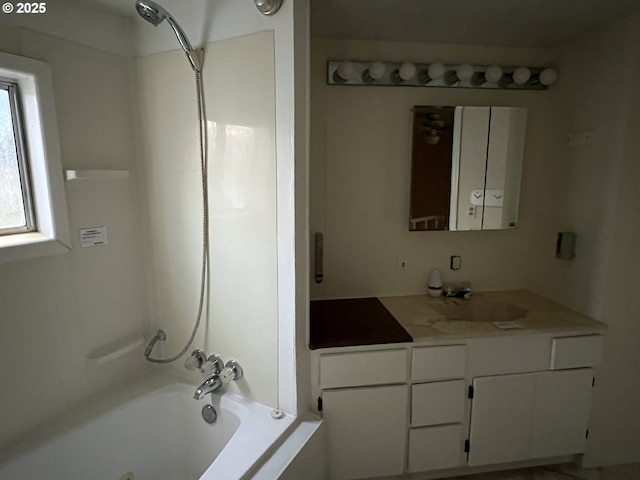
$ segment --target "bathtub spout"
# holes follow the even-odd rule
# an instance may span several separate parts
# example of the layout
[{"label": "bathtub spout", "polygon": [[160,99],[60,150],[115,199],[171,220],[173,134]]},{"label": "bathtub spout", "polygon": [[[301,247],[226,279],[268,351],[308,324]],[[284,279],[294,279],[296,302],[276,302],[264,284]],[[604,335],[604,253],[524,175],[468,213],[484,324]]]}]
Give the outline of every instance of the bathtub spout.
[{"label": "bathtub spout", "polygon": [[202,383],[196,390],[193,398],[197,400],[201,400],[209,393],[211,393],[221,389],[223,386],[223,381],[216,373]]}]

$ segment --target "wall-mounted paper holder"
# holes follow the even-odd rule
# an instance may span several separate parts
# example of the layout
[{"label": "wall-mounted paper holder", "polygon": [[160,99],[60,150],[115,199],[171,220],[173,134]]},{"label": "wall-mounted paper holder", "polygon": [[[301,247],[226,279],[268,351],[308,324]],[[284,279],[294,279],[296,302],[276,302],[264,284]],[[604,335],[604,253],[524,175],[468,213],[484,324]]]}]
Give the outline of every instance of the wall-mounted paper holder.
[{"label": "wall-mounted paper holder", "polygon": [[572,260],[575,256],[576,234],[572,232],[559,232],[558,234],[556,248],[556,258],[566,260]]},{"label": "wall-mounted paper holder", "polygon": [[315,283],[322,283],[323,279],[323,234],[318,231],[315,235],[315,259],[314,263],[315,269]]}]

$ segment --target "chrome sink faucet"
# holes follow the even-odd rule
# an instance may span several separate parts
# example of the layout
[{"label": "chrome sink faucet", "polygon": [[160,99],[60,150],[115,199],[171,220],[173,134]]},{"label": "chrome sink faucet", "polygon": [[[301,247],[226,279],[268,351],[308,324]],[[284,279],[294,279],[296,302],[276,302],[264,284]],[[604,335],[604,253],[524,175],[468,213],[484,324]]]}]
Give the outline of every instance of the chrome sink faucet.
[{"label": "chrome sink faucet", "polygon": [[219,354],[214,354],[208,357],[202,350],[195,350],[185,362],[185,368],[192,370],[198,369],[209,376],[196,390],[193,397],[198,400],[202,399],[209,393],[213,393],[222,389],[226,383],[242,378],[243,374],[243,370],[236,360],[230,360],[225,364]]}]

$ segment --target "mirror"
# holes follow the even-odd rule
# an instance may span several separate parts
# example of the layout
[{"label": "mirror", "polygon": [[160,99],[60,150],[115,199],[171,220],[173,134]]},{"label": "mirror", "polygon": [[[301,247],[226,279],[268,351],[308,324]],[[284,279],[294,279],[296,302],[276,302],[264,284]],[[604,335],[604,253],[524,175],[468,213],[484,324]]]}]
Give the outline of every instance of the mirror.
[{"label": "mirror", "polygon": [[409,231],[442,230],[459,231],[508,229],[516,226],[517,220],[521,173],[526,121],[526,109],[505,107],[435,106],[415,106],[413,110],[413,131]]}]

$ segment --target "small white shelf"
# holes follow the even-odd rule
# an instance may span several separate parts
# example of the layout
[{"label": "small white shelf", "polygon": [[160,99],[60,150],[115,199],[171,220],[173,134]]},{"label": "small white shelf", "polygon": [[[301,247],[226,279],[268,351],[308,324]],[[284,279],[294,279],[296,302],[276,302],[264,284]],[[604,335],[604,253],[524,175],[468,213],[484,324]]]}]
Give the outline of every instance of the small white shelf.
[{"label": "small white shelf", "polygon": [[96,364],[101,365],[118,358],[143,346],[143,339],[142,334],[138,333],[131,336],[112,343],[104,347],[97,349],[86,355],[86,359]]},{"label": "small white shelf", "polygon": [[65,170],[65,177],[66,181],[90,180],[113,179],[128,179],[130,174],[128,170]]}]

